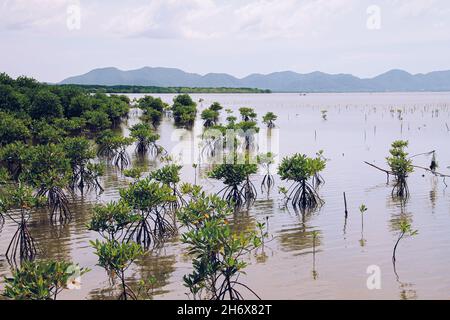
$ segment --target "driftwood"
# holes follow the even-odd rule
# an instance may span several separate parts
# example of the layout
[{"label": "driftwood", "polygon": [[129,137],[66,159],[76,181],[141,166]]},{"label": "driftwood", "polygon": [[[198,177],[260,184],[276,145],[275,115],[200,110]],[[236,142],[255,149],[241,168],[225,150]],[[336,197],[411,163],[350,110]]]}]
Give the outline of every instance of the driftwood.
[{"label": "driftwood", "polygon": [[446,183],[445,179],[449,177],[450,177],[450,175],[443,174],[439,172],[431,170],[431,169],[424,167],[413,165],[414,168],[416,168],[424,170],[428,172],[429,172],[437,177],[439,177],[443,178],[443,182],[447,188],[448,185]]},{"label": "driftwood", "polygon": [[[443,182],[447,188],[447,186],[448,186],[445,179],[448,178],[450,178],[450,175],[447,175],[430,169],[425,167],[414,165],[412,166],[417,169],[421,169],[426,171],[436,176],[436,177],[440,177],[443,178]],[[389,177],[390,175],[394,175],[393,172],[379,167],[370,163],[366,161],[363,162],[374,168],[387,174],[387,181],[389,184]]]},{"label": "driftwood", "polygon": [[389,171],[381,168],[377,166],[366,161],[364,161],[364,163],[385,173],[386,173],[387,177],[387,183],[389,183],[389,179],[390,175],[394,175],[392,171]]}]

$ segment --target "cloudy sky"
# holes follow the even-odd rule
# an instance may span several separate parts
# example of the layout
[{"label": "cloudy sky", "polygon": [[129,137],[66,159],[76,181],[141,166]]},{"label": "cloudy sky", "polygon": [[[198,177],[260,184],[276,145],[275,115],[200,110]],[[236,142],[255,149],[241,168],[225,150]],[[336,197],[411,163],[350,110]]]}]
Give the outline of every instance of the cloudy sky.
[{"label": "cloudy sky", "polygon": [[25,74],[43,81],[56,82],[72,75],[81,74],[95,68],[111,66],[126,70],[149,66],[175,67],[195,73],[224,72],[240,77],[253,73],[267,73],[286,70],[306,73],[319,70],[330,73],[351,73],[361,77],[370,77],[394,68],[404,69],[412,73],[418,73],[450,69],[450,1],[444,0],[126,0],[0,0],[0,72],[6,72],[13,76]]}]

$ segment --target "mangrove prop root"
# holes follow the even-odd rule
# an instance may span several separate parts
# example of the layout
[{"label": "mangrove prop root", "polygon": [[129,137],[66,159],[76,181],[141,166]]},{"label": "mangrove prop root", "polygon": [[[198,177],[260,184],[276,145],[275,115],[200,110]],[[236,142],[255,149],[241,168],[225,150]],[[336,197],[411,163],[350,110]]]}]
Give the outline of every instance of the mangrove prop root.
[{"label": "mangrove prop root", "polygon": [[6,254],[7,259],[10,264],[16,265],[25,261],[32,261],[36,257],[37,251],[33,237],[31,235],[27,226],[27,219],[22,219],[7,249]]},{"label": "mangrove prop root", "polygon": [[165,217],[165,213],[163,211],[153,210],[154,211],[141,213],[142,219],[138,222],[133,225],[129,228],[125,237],[126,241],[130,241],[132,240],[141,245],[147,250],[158,245],[165,239],[175,235],[177,231],[176,227],[171,224]]},{"label": "mangrove prop root", "polygon": [[397,177],[394,187],[392,191],[392,196],[395,196],[401,198],[408,198],[409,196],[409,189],[406,181],[406,177],[402,176],[398,176],[400,177]]},{"label": "mangrove prop root", "polygon": [[257,197],[257,192],[255,187],[253,183],[248,179],[247,179],[242,187],[241,192],[244,196],[245,202],[248,206],[252,205],[255,201]]},{"label": "mangrove prop root", "polygon": [[47,196],[47,205],[50,211],[50,219],[53,223],[58,221],[61,223],[69,222],[72,217],[69,207],[69,201],[67,197],[62,189],[58,187],[52,187],[48,189],[44,188],[38,191],[38,196]]},{"label": "mangrove prop root", "polygon": [[313,187],[305,180],[303,180],[295,185],[289,196],[292,202],[293,208],[299,208],[303,210],[308,209],[314,209],[322,205],[323,202]]},{"label": "mangrove prop root", "polygon": [[267,191],[268,192],[271,190],[274,185],[274,179],[272,175],[268,174],[266,174],[263,179],[261,185],[261,192]]},{"label": "mangrove prop root", "polygon": [[130,165],[131,161],[130,157],[126,151],[125,149],[121,149],[121,150],[117,152],[118,153],[114,156],[113,163],[114,165],[122,170]]}]

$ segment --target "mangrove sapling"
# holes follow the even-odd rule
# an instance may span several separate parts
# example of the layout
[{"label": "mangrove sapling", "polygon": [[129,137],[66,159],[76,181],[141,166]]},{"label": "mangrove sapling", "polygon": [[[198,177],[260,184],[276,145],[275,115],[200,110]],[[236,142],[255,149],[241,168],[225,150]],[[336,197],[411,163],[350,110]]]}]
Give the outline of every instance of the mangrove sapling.
[{"label": "mangrove sapling", "polygon": [[215,155],[216,149],[220,150],[223,149],[224,144],[226,135],[227,128],[221,125],[212,125],[204,130],[201,136],[202,140],[201,142],[203,146],[201,154],[203,155],[206,153],[207,156],[212,157]]},{"label": "mangrove sapling", "polygon": [[59,293],[66,289],[79,288],[81,276],[91,270],[83,268],[70,262],[62,261],[51,261],[28,261],[23,263],[19,268],[12,271],[12,277],[5,279],[5,289],[3,294],[6,298],[16,300],[56,300]]},{"label": "mangrove sapling", "polygon": [[278,169],[278,173],[282,180],[295,181],[289,190],[289,194],[288,198],[291,199],[292,204],[295,209],[299,208],[302,210],[312,210],[323,204],[323,202],[314,188],[308,181],[310,179],[317,173],[323,170],[327,163],[319,157],[314,158],[310,158],[305,155],[295,154],[293,156],[284,158],[281,163]]},{"label": "mangrove sapling", "polygon": [[274,121],[278,120],[277,119],[277,116],[272,112],[267,112],[263,117],[263,123],[265,123],[269,129],[271,129],[275,127],[275,125]]},{"label": "mangrove sapling", "polygon": [[185,127],[190,128],[194,123],[196,117],[197,111],[197,106],[195,102],[191,98],[188,94],[182,94],[175,97],[173,101],[174,101],[172,108],[174,120],[176,125]]},{"label": "mangrove sapling", "polygon": [[182,235],[182,242],[188,245],[188,253],[193,256],[193,273],[184,276],[184,284],[190,291],[194,299],[201,298],[203,293],[211,300],[241,300],[245,297],[240,289],[245,289],[259,299],[258,295],[247,286],[238,280],[246,265],[241,257],[261,246],[261,240],[255,231],[242,234],[234,234],[225,217],[231,214],[232,210],[225,201],[214,195],[210,197],[203,193],[197,199],[181,210],[180,217],[182,222],[189,230]]},{"label": "mangrove sapling", "polygon": [[269,193],[275,182],[272,174],[271,173],[271,165],[274,164],[275,160],[275,155],[271,152],[266,152],[268,153],[258,155],[257,159],[259,164],[262,166],[265,172],[263,179],[261,183],[261,191],[264,192],[265,190]]},{"label": "mangrove sapling", "polygon": [[130,226],[125,237],[127,241],[133,240],[147,249],[160,243],[166,238],[173,236],[178,232],[175,224],[165,217],[171,213],[172,202],[177,201],[172,194],[173,190],[166,185],[148,178],[138,181],[131,185],[126,189],[120,190],[121,198],[133,209],[135,213],[140,215],[141,219]]},{"label": "mangrove sapling", "polygon": [[74,138],[66,138],[62,143],[65,154],[69,158],[72,174],[69,185],[72,190],[79,189],[83,193],[85,188],[89,189],[91,188],[103,190],[102,189],[97,179],[92,179],[95,174],[89,170],[93,168],[90,161],[95,158],[95,152],[91,146],[90,141],[83,137],[76,137]]},{"label": "mangrove sapling", "polygon": [[88,191],[92,189],[93,189],[101,194],[104,190],[99,181],[100,177],[104,176],[105,169],[105,165],[102,163],[90,163],[92,162],[88,163],[86,167],[86,171],[84,173],[84,182],[86,190]]},{"label": "mangrove sapling", "polygon": [[90,222],[88,225],[88,229],[99,233],[104,238],[108,240],[119,241],[122,237],[124,231],[132,224],[140,220],[141,219],[141,215],[133,213],[131,208],[126,203],[122,202],[111,202],[105,205],[96,205],[93,209],[93,214]]},{"label": "mangrove sapling", "polygon": [[396,254],[397,248],[400,242],[403,238],[408,236],[412,237],[418,234],[418,230],[413,230],[411,225],[408,221],[408,220],[404,218],[400,220],[399,225],[399,231],[400,231],[396,242],[394,246],[392,258],[393,265],[394,271],[397,277],[397,279],[399,278],[397,273],[396,266]]},{"label": "mangrove sapling", "polygon": [[31,261],[36,257],[37,251],[35,242],[28,228],[28,222],[31,216],[32,210],[37,207],[42,199],[39,199],[33,195],[33,190],[26,186],[19,184],[20,185],[8,187],[1,196],[1,201],[2,207],[0,208],[6,216],[17,225],[17,229],[12,238],[9,244],[6,252],[6,256],[9,262],[15,265],[17,265],[25,261]]},{"label": "mangrove sapling", "polygon": [[143,155],[150,151],[151,156],[156,156],[162,151],[162,147],[158,146],[155,142],[160,138],[159,134],[156,134],[148,124],[143,123],[139,123],[130,128],[130,134],[137,142],[136,148],[135,150],[138,155]]},{"label": "mangrove sapling", "polygon": [[111,277],[118,277],[120,282],[121,289],[121,293],[118,298],[120,300],[137,300],[137,296],[131,288],[126,282],[125,273],[126,271],[134,261],[144,256],[146,251],[138,244],[134,242],[119,242],[115,240],[108,240],[103,242],[97,241],[91,241],[91,245],[96,249],[95,253],[98,257],[99,265],[104,268]]},{"label": "mangrove sapling", "polygon": [[138,102],[138,107],[144,111],[143,120],[149,120],[155,128],[160,122],[164,111],[168,105],[163,102],[160,98],[154,98],[150,96],[146,96],[139,99]]},{"label": "mangrove sapling", "polygon": [[99,148],[97,153],[99,157],[103,157],[112,162],[114,165],[122,170],[127,167],[128,167],[131,162],[130,157],[125,149],[132,144],[135,140],[131,137],[123,137],[119,135],[109,132],[105,132],[97,141]]},{"label": "mangrove sapling", "polygon": [[410,159],[408,159],[408,153],[404,150],[409,145],[407,141],[398,140],[393,142],[390,151],[391,156],[386,158],[389,166],[392,172],[396,179],[394,187],[392,191],[392,196],[396,196],[400,198],[409,198],[409,191],[407,181],[408,174],[414,171],[412,163]]},{"label": "mangrove sapling", "polygon": [[198,230],[204,227],[205,223],[213,219],[225,219],[230,210],[228,204],[215,194],[207,195],[200,186],[194,186],[187,184],[183,185],[184,192],[190,196],[190,200],[187,205],[181,208],[177,212],[177,217],[181,224],[189,230]]},{"label": "mangrove sapling", "polygon": [[134,141],[134,138],[117,137],[115,140],[115,155],[112,160],[114,165],[122,170],[130,165],[131,161],[130,157],[126,150],[127,147],[131,145]]},{"label": "mangrove sapling", "polygon": [[235,123],[234,129],[237,130],[239,136],[243,137],[244,139],[243,143],[243,147],[246,152],[257,149],[257,145],[255,145],[255,137],[256,135],[259,131],[259,127],[258,127],[256,122],[252,121],[243,121],[236,124]]},{"label": "mangrove sapling", "polygon": [[68,222],[72,218],[72,214],[69,208],[69,201],[64,191],[69,185],[72,174],[70,165],[70,161],[61,145],[56,145],[51,144],[47,145],[40,145],[29,148],[29,152],[27,153],[21,176],[21,180],[25,182],[36,189],[38,197],[45,197],[47,201],[47,206],[49,210],[50,220],[54,222],[58,221],[62,223]]},{"label": "mangrove sapling", "polygon": [[28,151],[28,146],[21,142],[16,142],[3,146],[0,150],[0,164],[6,168],[10,177],[13,181],[18,182],[20,176],[23,168],[24,158]]},{"label": "mangrove sapling", "polygon": [[216,122],[219,116],[219,113],[216,111],[210,109],[206,109],[202,111],[201,115],[201,119],[204,121],[203,126],[206,128],[208,128],[214,125],[216,125]]},{"label": "mangrove sapling", "polygon": [[218,194],[222,194],[224,199],[231,205],[234,205],[237,210],[244,205],[253,203],[257,195],[256,189],[250,179],[250,175],[257,173],[257,165],[246,162],[247,163],[237,163],[236,158],[234,164],[220,164],[214,167],[212,171],[208,174],[210,178],[222,180],[226,187],[219,191]]},{"label": "mangrove sapling", "polygon": [[257,115],[254,111],[254,109],[246,107],[243,107],[239,109],[242,119],[242,121],[246,122],[250,121],[254,121],[256,119]]},{"label": "mangrove sapling", "polygon": [[278,193],[284,197],[281,200],[284,208],[285,206],[286,208],[288,201],[289,203],[290,198],[289,197],[289,190],[286,188],[282,186],[279,186],[278,189]]},{"label": "mangrove sapling", "polygon": [[176,201],[172,203],[175,209],[182,206],[186,204],[186,202],[183,197],[178,188],[178,184],[180,181],[180,171],[182,168],[182,166],[174,164],[168,164],[150,173],[150,177],[157,181],[162,183],[169,187],[172,191],[172,195],[176,198]]},{"label": "mangrove sapling", "polygon": [[[222,110],[223,108],[219,102],[213,102],[209,108],[211,110],[218,112]],[[217,119],[216,120],[217,122]]]}]

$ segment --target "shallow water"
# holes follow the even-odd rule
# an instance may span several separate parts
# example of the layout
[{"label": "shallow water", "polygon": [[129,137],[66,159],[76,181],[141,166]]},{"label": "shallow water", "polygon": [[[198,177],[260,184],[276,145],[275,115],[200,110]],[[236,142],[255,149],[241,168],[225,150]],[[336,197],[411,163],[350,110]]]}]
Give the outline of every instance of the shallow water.
[{"label": "shallow water", "polygon": [[[275,187],[269,195],[259,193],[259,199],[250,210],[234,216],[234,224],[243,230],[254,228],[256,221],[265,221],[268,217],[270,238],[263,251],[246,256],[249,265],[240,280],[249,286],[265,299],[449,299],[450,279],[446,273],[450,268],[450,192],[442,180],[418,169],[408,180],[411,196],[405,206],[391,197],[392,186],[387,186],[385,174],[364,164],[365,160],[384,168],[390,144],[395,139],[410,140],[410,155],[436,150],[441,173],[450,174],[449,131],[445,124],[450,122],[450,93],[391,93],[387,94],[311,94],[304,96],[297,94],[206,94],[192,95],[194,100],[205,99],[198,105],[201,111],[216,100],[225,107],[235,110],[243,106],[254,107],[260,118],[268,111],[276,112],[279,141],[278,153],[280,157],[298,152],[313,155],[321,149],[329,160],[323,175],[326,182],[318,191],[326,204],[316,212],[303,216],[282,207]],[[97,238],[97,234],[86,230],[92,205],[97,202],[106,202],[118,198],[118,189],[130,182],[111,166],[102,181],[106,191],[102,195],[89,194],[75,199],[72,208],[75,216],[70,224],[63,226],[51,226],[45,213],[35,214],[30,223],[31,231],[39,246],[41,257],[69,259],[93,270],[83,276],[81,290],[65,291],[60,297],[66,299],[111,299],[115,297],[103,268],[96,267],[97,259],[88,241]],[[185,299],[187,291],[182,282],[182,277],[191,271],[190,259],[184,253],[182,244],[175,238],[137,263],[128,272],[130,281],[155,276],[157,280],[154,290],[155,299]],[[397,253],[397,280],[392,267],[392,250],[398,235],[395,222],[402,217],[408,217],[419,234],[400,243]],[[0,277],[9,275],[9,267],[4,255],[16,226],[6,222],[0,235]],[[366,287],[367,268],[372,265],[380,266],[381,274],[381,290],[370,290]],[[171,119],[165,119],[160,126],[161,144],[171,151],[176,143],[171,137],[173,128]],[[221,184],[204,178],[205,166],[196,181],[212,192],[219,190]],[[183,169],[182,177],[184,181],[194,182],[194,170],[188,163]],[[133,163],[148,166],[148,171],[160,164],[150,158],[143,161],[133,156]],[[133,110],[129,120],[123,126],[123,133],[127,134],[126,126],[130,126],[139,121],[137,110]],[[431,160],[429,156],[414,157],[414,164],[427,167]],[[348,220],[344,218],[343,191],[347,194],[349,209]],[[363,203],[369,208],[364,217],[363,233],[359,206]],[[319,231],[314,262],[312,231]],[[170,103],[174,95],[155,95]],[[259,186],[262,176],[254,176],[254,184]],[[321,110],[327,110],[327,120],[322,119]],[[277,186],[289,185],[276,179]],[[195,127],[200,128],[202,124],[199,119]]]}]

